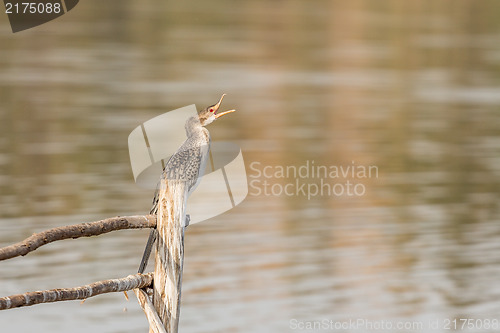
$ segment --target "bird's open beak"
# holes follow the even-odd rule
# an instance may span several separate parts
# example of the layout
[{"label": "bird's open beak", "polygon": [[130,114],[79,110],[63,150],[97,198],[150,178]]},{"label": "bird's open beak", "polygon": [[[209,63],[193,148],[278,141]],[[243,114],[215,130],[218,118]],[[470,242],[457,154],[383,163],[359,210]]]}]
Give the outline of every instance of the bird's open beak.
[{"label": "bird's open beak", "polygon": [[229,113],[235,112],[237,110],[233,109],[231,110],[225,111],[221,113],[217,113],[215,116],[216,119],[220,117]]},{"label": "bird's open beak", "polygon": [[220,117],[229,113],[235,112],[237,110],[230,110],[219,113],[217,113],[218,110],[222,102],[222,101],[226,94],[223,94],[220,99],[218,103],[214,106],[215,112],[215,119],[219,118]]}]

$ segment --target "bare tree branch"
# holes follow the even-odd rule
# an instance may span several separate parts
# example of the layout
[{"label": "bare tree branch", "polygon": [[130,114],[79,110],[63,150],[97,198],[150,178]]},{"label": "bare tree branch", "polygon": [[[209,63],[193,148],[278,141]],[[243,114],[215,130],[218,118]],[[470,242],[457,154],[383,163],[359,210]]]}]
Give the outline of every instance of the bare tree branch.
[{"label": "bare tree branch", "polygon": [[134,289],[134,292],[137,298],[139,303],[147,317],[149,323],[150,329],[149,327],[149,332],[156,333],[167,333],[162,322],[157,313],[152,302],[146,292],[142,289]]},{"label": "bare tree branch", "polygon": [[35,250],[41,246],[59,240],[83,237],[95,236],[117,230],[143,228],[154,228],[156,224],[156,217],[153,215],[146,215],[142,216],[135,216],[115,217],[106,219],[99,221],[67,226],[58,227],[34,234],[23,241],[0,249],[0,261],[18,256],[23,256],[30,252]]},{"label": "bare tree branch", "polygon": [[186,217],[185,212],[185,199],[187,195],[187,186],[185,182],[181,180],[172,180],[162,179],[159,194],[157,225],[158,236],[157,236],[155,256],[155,270],[153,292],[153,303],[157,313],[161,319],[166,330],[170,333],[177,333],[180,314],[180,309],[182,278],[184,258],[184,222]]},{"label": "bare tree branch", "polygon": [[153,280],[153,273],[141,274],[137,274],[128,276],[123,278],[100,281],[87,285],[71,288],[65,288],[31,292],[0,298],[0,310],[51,302],[84,299],[101,294],[105,293],[125,291],[139,288],[143,288],[151,285]]}]

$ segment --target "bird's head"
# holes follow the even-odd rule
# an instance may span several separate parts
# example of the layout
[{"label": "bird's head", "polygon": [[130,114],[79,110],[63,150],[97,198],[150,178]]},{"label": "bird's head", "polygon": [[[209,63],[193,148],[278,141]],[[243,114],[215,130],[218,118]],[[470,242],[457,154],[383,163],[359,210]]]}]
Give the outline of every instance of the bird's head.
[{"label": "bird's head", "polygon": [[234,109],[222,112],[218,112],[223,99],[225,96],[225,94],[223,94],[220,99],[216,104],[209,106],[206,108],[200,111],[198,115],[199,117],[200,125],[205,126],[211,123],[217,119],[225,115],[236,111]]}]

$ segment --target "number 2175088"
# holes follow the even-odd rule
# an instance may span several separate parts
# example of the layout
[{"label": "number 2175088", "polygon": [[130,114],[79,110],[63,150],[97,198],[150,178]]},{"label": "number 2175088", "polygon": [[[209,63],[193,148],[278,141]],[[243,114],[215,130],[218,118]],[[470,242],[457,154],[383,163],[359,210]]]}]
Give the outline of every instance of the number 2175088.
[{"label": "number 2175088", "polygon": [[55,13],[56,14],[61,13],[62,10],[60,2],[52,3],[34,2],[12,3],[7,2],[5,5],[7,14],[51,14]]}]

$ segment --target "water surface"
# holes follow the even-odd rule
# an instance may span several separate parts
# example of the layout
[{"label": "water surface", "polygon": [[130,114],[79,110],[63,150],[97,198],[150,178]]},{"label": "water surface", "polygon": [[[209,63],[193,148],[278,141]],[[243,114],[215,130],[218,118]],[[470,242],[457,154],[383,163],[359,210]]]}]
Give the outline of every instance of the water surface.
[{"label": "water surface", "polygon": [[[277,332],[302,331],[293,325],[315,320],[423,323],[439,320],[439,329],[415,326],[407,332],[445,331],[444,320],[458,318],[500,319],[500,256],[500,183],[500,24],[496,1],[412,2],[327,1],[251,2],[181,2],[85,1],[56,21],[18,34],[11,34],[6,15],[0,22],[0,246],[7,245],[47,228],[119,215],[142,214],[148,211],[153,192],[134,185],[127,149],[127,135],[141,123],[164,112],[194,103],[201,107],[214,103],[223,91],[228,94],[223,104],[239,111],[210,126],[212,140],[233,141],[242,147],[249,179],[256,181],[246,201],[230,212],[187,229],[180,332]],[[84,284],[136,272],[148,231],[118,231],[95,238],[63,241],[48,245],[27,256],[0,263],[0,295]],[[4,331],[75,332],[146,332],[148,323],[132,295],[130,303],[118,292],[80,302],[56,303],[0,312],[0,322]],[[282,188],[298,179],[258,176],[264,166],[301,166],[308,162],[326,166],[375,165],[379,177],[324,179],[332,184],[347,180],[364,185],[364,195],[282,195],[257,193],[265,181]],[[321,183],[319,178],[299,178],[305,185]]]}]

